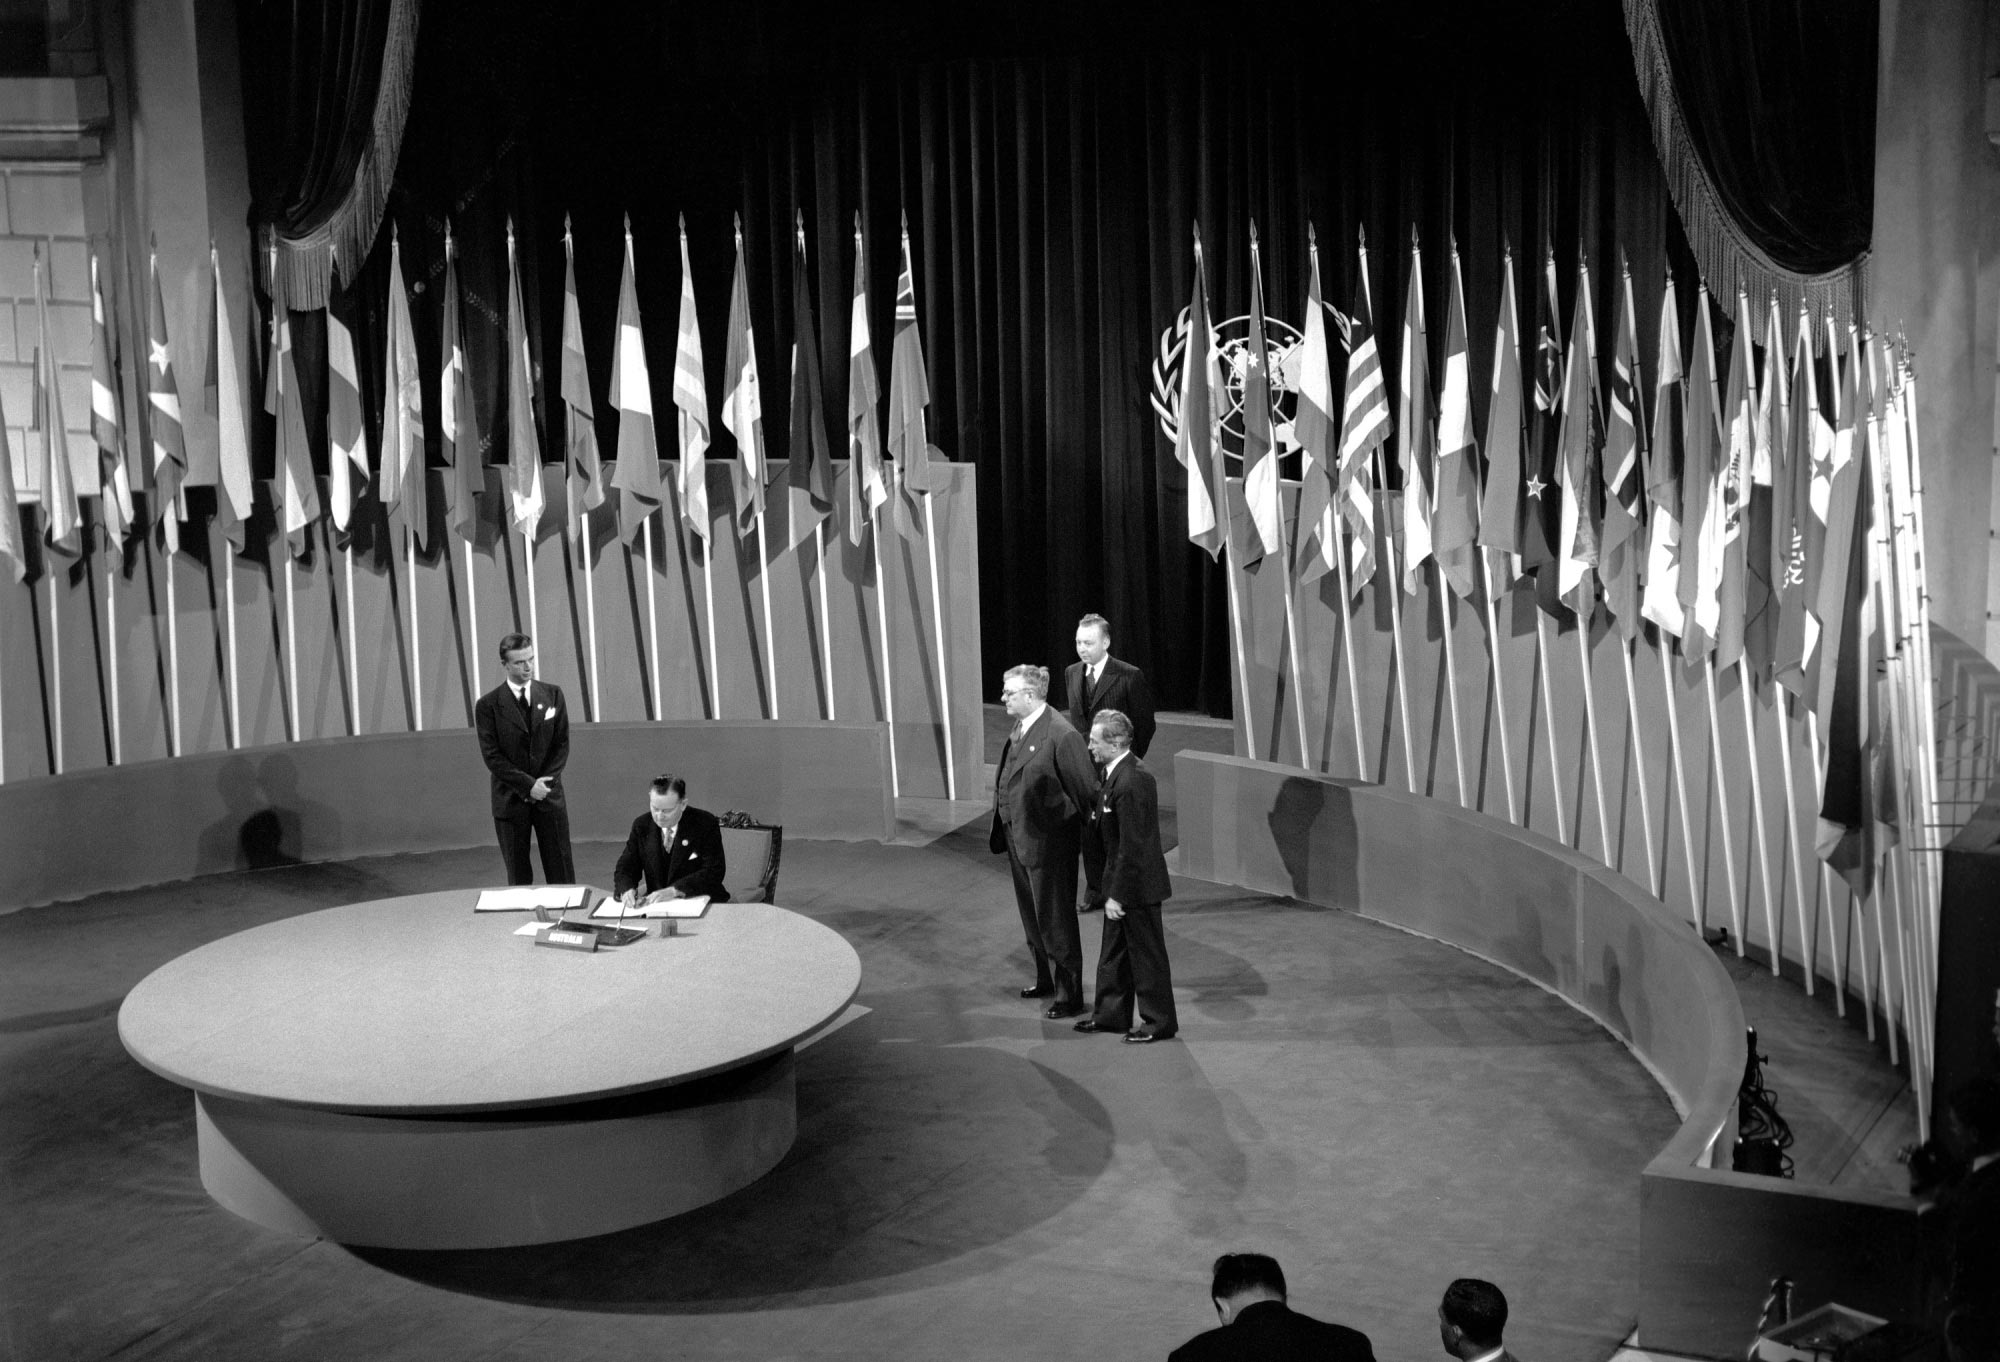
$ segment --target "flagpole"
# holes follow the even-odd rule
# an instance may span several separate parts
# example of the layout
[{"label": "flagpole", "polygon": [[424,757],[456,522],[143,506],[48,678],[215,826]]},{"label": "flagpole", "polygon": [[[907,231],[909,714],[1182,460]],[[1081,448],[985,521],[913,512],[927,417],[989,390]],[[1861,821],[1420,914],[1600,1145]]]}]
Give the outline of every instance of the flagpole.
[{"label": "flagpole", "polygon": [[[1294,600],[1295,589],[1289,557],[1289,547],[1282,544],[1284,561],[1281,565],[1284,581],[1287,649],[1292,673],[1292,686],[1299,742],[1299,762],[1302,769],[1310,771],[1314,769],[1309,753],[1304,690],[1304,675],[1298,651],[1297,625]],[[1274,451],[1269,457],[1278,457]]]},{"label": "flagpole", "polygon": [[[1417,787],[1415,759],[1407,689],[1407,664],[1405,659],[1402,623],[1401,590],[1396,564],[1396,549],[1393,531],[1385,518],[1377,537],[1383,548],[1383,569],[1386,574],[1392,621],[1392,651],[1396,673],[1396,696],[1403,737],[1403,751],[1406,774],[1406,788],[1413,793],[1421,793]],[[1380,443],[1371,452],[1376,488],[1386,488]],[[1379,508],[1371,492],[1371,519]]]},{"label": "flagpole", "polygon": [[1678,700],[1668,642],[1663,632],[1657,652],[1661,665],[1663,692],[1667,713],[1685,869],[1687,874],[1691,920],[1698,932],[1702,928],[1703,899],[1697,867],[1687,791],[1686,755],[1678,712]]},{"label": "flagpole", "polygon": [[[1841,951],[1842,933],[1833,919],[1831,888],[1827,881],[1825,861],[1815,855],[1816,901],[1824,910],[1828,935],[1830,963],[1837,1015],[1845,1018],[1846,977]],[[1818,715],[1808,706],[1804,709],[1810,755],[1812,759],[1816,814],[1824,795],[1825,777],[1825,758],[1818,730]],[[1850,892],[1849,925],[1856,906],[1856,898]],[[1816,950],[1811,959],[1816,966]]]},{"label": "flagpole", "polygon": [[169,550],[164,556],[168,635],[171,719],[169,735],[169,756],[182,755],[182,728],[181,683],[175,575],[176,552]]},{"label": "flagpole", "polygon": [[524,549],[524,571],[528,590],[530,635],[540,638],[537,589],[534,566],[534,525],[523,525],[521,531]]},{"label": "flagpole", "polygon": [[55,775],[63,775],[65,767],[64,752],[63,697],[57,578],[54,561],[45,555],[44,559],[49,588],[50,614],[50,635],[53,682],[53,770]]},{"label": "flagpole", "polygon": [[[896,750],[896,725],[893,695],[893,673],[888,630],[888,575],[884,559],[879,506],[871,503],[869,509],[871,533],[874,544],[878,603],[878,622],[881,654],[885,720],[888,736],[892,797],[900,797],[899,767]],[[883,460],[883,473],[889,496],[896,495],[894,484],[894,464]]]},{"label": "flagpole", "polygon": [[1750,693],[1752,680],[1746,660],[1738,663],[1740,696],[1745,725],[1746,758],[1749,770],[1752,802],[1752,823],[1759,864],[1760,882],[1764,897],[1764,912],[1771,954],[1770,970],[1774,976],[1779,975],[1781,963],[1778,930],[1778,912],[1768,842],[1766,814],[1760,761],[1757,749],[1757,728],[1754,707]]},{"label": "flagpole", "polygon": [[[348,667],[348,692],[350,699],[350,732],[356,736],[360,735],[360,715],[358,681],[358,650],[356,638],[354,553],[351,541],[342,553],[345,591],[345,607],[343,621]],[[329,520],[326,530],[326,538],[330,555],[334,548],[332,527]]]},{"label": "flagpole", "polygon": [[815,522],[814,531],[818,564],[818,590],[821,619],[822,678],[827,721],[834,721],[836,717],[832,675],[832,661],[830,641],[830,615],[827,590],[827,571],[824,526],[824,520]]},{"label": "flagpole", "polygon": [[1605,800],[1599,724],[1595,703],[1589,643],[1590,618],[1578,611],[1577,637],[1586,720],[1589,738],[1588,749],[1591,763],[1597,816],[1600,832],[1601,858],[1607,867],[1616,869],[1622,857],[1614,852],[1609,833],[1608,813]]},{"label": "flagpole", "polygon": [[467,654],[468,659],[477,659],[480,652],[477,627],[476,586],[474,574],[474,557],[472,540],[468,537],[463,542],[465,570]]},{"label": "flagpole", "polygon": [[589,549],[590,532],[587,519],[588,511],[578,512],[575,505],[575,489],[569,477],[566,457],[564,485],[569,502],[569,516],[579,527],[574,546],[584,579],[586,600],[587,644],[589,655],[589,679],[590,717],[593,722],[602,722],[598,639],[594,589],[594,571]]},{"label": "flagpole", "polygon": [[763,670],[766,681],[766,693],[770,719],[776,721],[779,715],[774,635],[769,582],[770,570],[764,511],[760,504],[755,511],[758,547],[760,592],[763,606],[763,620],[765,640]]},{"label": "flagpole", "polygon": [[[122,723],[119,676],[119,658],[116,601],[119,551],[116,542],[108,542],[105,578],[107,587],[106,622],[108,641],[111,757],[113,765],[122,764]],[[112,495],[112,489],[108,486],[103,489],[105,498]],[[105,525],[107,540],[111,540],[110,529]]]},{"label": "flagpole", "polygon": [[1509,821],[1518,825],[1520,821],[1510,734],[1502,681],[1503,669],[1498,651],[1500,634],[1497,603],[1494,597],[1489,549],[1483,546],[1476,546],[1488,625],[1490,671],[1493,687],[1507,810]]},{"label": "flagpole", "polygon": [[[423,712],[420,667],[421,649],[417,598],[415,526],[406,526],[406,571],[411,650],[410,667],[413,731],[423,732]],[[287,557],[287,583],[289,596],[291,560]]]},{"label": "flagpole", "polygon": [[228,656],[227,661],[229,701],[230,736],[232,751],[242,746],[238,660],[237,611],[235,580],[236,553],[233,543],[224,535],[225,564],[225,601]]},{"label": "flagpole", "polygon": [[[1813,945],[1807,896],[1808,884],[1802,857],[1795,766],[1792,747],[1794,725],[1791,721],[1786,693],[1780,687],[1774,698],[1778,707],[1781,766],[1785,789],[1787,835],[1800,935],[1800,950],[1806,995],[1812,996],[1814,989]],[[1778,955],[1774,947],[1774,961]]]},{"label": "flagpole", "polygon": [[945,744],[945,757],[948,799],[957,800],[956,768],[947,658],[945,644],[939,574],[937,561],[932,492],[927,489],[922,492],[925,520],[925,535],[933,609],[933,632],[939,660],[939,682],[942,725]]},{"label": "flagpole", "polygon": [[[713,582],[713,525],[711,521],[706,535],[701,536],[704,574],[704,592],[708,623],[706,645],[708,661],[709,697],[709,718],[720,719],[719,655],[716,636]],[[658,702],[656,681],[656,708]],[[705,464],[702,472],[705,478]]]},{"label": "flagpole", "polygon": [[1353,604],[1347,548],[1344,509],[1336,507],[1332,509],[1334,537],[1333,541],[1341,607],[1340,625],[1343,652],[1347,675],[1350,716],[1353,732],[1357,778],[1366,779],[1370,768],[1366,755],[1364,726],[1359,707],[1358,671],[1353,644]]},{"label": "flagpole", "polygon": [[1715,798],[1720,814],[1719,823],[1736,953],[1740,957],[1745,956],[1744,927],[1744,908],[1738,883],[1719,720],[1716,675],[1713,653],[1704,656],[1704,676],[1709,717],[1711,760],[1713,764]]},{"label": "flagpole", "polygon": [[1247,757],[1251,760],[1258,760],[1257,754],[1254,717],[1251,711],[1247,667],[1231,540],[1233,536],[1228,530],[1225,522],[1222,547],[1228,605],[1235,651],[1233,679],[1241,689]]},{"label": "flagpole", "polygon": [[[662,718],[661,707],[659,638],[654,559],[653,513],[649,510],[642,522],[642,546],[647,596],[651,719],[657,722]],[[710,718],[716,717],[711,710]]]},{"label": "flagpole", "polygon": [[295,563],[287,544],[284,559],[284,577],[286,620],[287,683],[288,688],[290,740],[299,742],[301,733],[297,668],[295,594]]},{"label": "flagpole", "polygon": [[1557,741],[1549,667],[1549,654],[1553,646],[1549,637],[1550,617],[1541,607],[1538,599],[1534,607],[1537,629],[1537,667],[1539,672],[1544,731],[1548,748],[1557,836],[1557,840],[1566,847],[1571,846],[1562,794],[1560,753]]},{"label": "flagpole", "polygon": [[1644,746],[1639,724],[1639,715],[1634,668],[1635,639],[1628,637],[1620,651],[1628,703],[1628,715],[1648,872],[1648,885],[1655,897],[1664,898],[1664,878],[1656,845],[1649,786],[1645,767]]},{"label": "flagpole", "polygon": [[1468,783],[1463,738],[1463,724],[1458,693],[1458,676],[1453,635],[1455,623],[1454,594],[1447,583],[1441,563],[1433,559],[1435,588],[1443,598],[1440,602],[1443,650],[1445,662],[1448,707],[1452,723],[1455,772],[1461,806],[1470,809],[1476,808]]}]

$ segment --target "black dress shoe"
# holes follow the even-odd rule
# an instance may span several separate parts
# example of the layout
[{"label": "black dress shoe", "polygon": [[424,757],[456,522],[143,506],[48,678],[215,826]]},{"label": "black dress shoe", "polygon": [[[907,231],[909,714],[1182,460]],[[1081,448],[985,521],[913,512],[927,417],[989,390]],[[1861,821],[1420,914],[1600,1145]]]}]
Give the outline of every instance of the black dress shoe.
[{"label": "black dress shoe", "polygon": [[1124,1043],[1138,1045],[1173,1039],[1173,1033],[1149,1033],[1137,1031],[1126,1033],[1123,1039]]},{"label": "black dress shoe", "polygon": [[1022,998],[1037,998],[1053,996],[1053,986],[1037,985],[1020,988],[1019,993]]},{"label": "black dress shoe", "polygon": [[1124,1029],[1119,1027],[1101,1024],[1093,1017],[1086,1017],[1075,1023],[1073,1029],[1080,1032],[1091,1033],[1112,1033]]},{"label": "black dress shoe", "polygon": [[1059,1020],[1078,1016],[1085,1010],[1079,1005],[1068,1005],[1056,1004],[1046,1009],[1043,1014],[1045,1018],[1052,1020]]}]

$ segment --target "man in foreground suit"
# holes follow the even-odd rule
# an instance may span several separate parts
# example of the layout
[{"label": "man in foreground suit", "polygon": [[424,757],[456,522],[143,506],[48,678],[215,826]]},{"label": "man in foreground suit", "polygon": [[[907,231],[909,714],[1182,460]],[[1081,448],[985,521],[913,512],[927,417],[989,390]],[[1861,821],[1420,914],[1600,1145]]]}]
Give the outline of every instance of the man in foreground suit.
[{"label": "man in foreground suit", "polygon": [[1447,1353],[1461,1362],[1516,1362],[1501,1340],[1509,1312],[1506,1299],[1497,1286],[1479,1279],[1459,1278],[1447,1287],[1438,1311],[1441,1341]]},{"label": "man in foreground suit", "polygon": [[531,637],[518,632],[502,636],[498,650],[506,680],[477,701],[475,719],[482,756],[491,774],[491,805],[509,884],[531,884],[534,878],[528,854],[531,832],[539,847],[545,880],[550,884],[575,882],[566,809],[560,778],[569,752],[569,727],[565,700],[558,686],[534,680],[535,649]]},{"label": "man in foreground suit", "polygon": [[1105,919],[1092,1015],[1075,1024],[1083,1032],[1123,1032],[1127,1043],[1139,1044],[1171,1039],[1178,1030],[1160,905],[1173,892],[1159,835],[1157,789],[1153,775],[1132,751],[1133,727],[1128,717],[1113,708],[1096,713],[1087,746],[1104,773],[1094,817],[1102,865]]},{"label": "man in foreground suit", "polygon": [[[1079,660],[1068,667],[1064,679],[1069,723],[1080,733],[1088,733],[1095,713],[1112,708],[1128,716],[1133,732],[1131,751],[1142,759],[1146,756],[1156,728],[1153,699],[1145,676],[1138,667],[1109,655],[1110,627],[1104,617],[1093,613],[1084,615],[1077,625],[1075,645]],[[1082,849],[1086,888],[1080,911],[1091,912],[1102,908],[1102,858],[1095,843],[1087,837]]]},{"label": "man in foreground suit", "polygon": [[1016,723],[999,759],[989,849],[1008,856],[1019,913],[1037,973],[1033,984],[1021,990],[1022,997],[1051,999],[1044,1016],[1053,1019],[1076,1016],[1083,1010],[1080,937],[1075,904],[1079,844],[1096,785],[1095,772],[1082,739],[1066,719],[1046,703],[1047,668],[1021,664],[1003,675],[1002,704]]},{"label": "man in foreground suit", "polygon": [[730,898],[724,885],[726,862],[719,823],[713,813],[686,804],[686,781],[675,775],[660,775],[650,783],[647,813],[636,818],[612,876],[615,895],[629,908],[638,905],[641,883],[647,892],[645,903],[705,895],[717,903]]},{"label": "man in foreground suit", "polygon": [[1221,1325],[1195,1337],[1170,1355],[1170,1362],[1322,1362],[1373,1362],[1372,1346],[1366,1335],[1350,1328],[1318,1320],[1288,1309],[1283,1273],[1275,1260],[1263,1254],[1226,1254],[1216,1259],[1211,1294]]}]

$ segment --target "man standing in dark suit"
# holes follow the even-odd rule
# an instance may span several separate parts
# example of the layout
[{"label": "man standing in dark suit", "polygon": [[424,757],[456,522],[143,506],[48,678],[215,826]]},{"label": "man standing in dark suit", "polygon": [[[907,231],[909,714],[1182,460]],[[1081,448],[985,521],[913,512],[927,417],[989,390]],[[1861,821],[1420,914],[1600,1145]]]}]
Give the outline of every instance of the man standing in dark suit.
[{"label": "man standing in dark suit", "polygon": [[[1140,758],[1145,758],[1156,729],[1153,697],[1143,672],[1134,665],[1109,655],[1110,629],[1104,617],[1093,613],[1083,616],[1077,626],[1075,645],[1079,660],[1068,667],[1064,680],[1070,725],[1080,733],[1088,733],[1094,714],[1105,709],[1115,709],[1128,716],[1133,732],[1131,751]],[[1102,855],[1094,839],[1086,837],[1082,849],[1086,888],[1080,911],[1091,912],[1102,907]]]},{"label": "man standing in dark suit", "polygon": [[1447,1287],[1439,1308],[1440,1337],[1446,1352],[1461,1362],[1516,1362],[1504,1346],[1501,1339],[1508,1316],[1508,1306],[1504,1295],[1497,1286],[1479,1279],[1459,1278]]},{"label": "man standing in dark suit", "polygon": [[1173,1362],[1373,1362],[1372,1346],[1366,1335],[1350,1328],[1318,1320],[1288,1309],[1283,1273],[1275,1260],[1262,1254],[1226,1254],[1216,1259],[1211,1293],[1221,1326],[1197,1336],[1169,1355]]},{"label": "man standing in dark suit", "polygon": [[650,783],[648,812],[636,818],[613,874],[614,893],[629,908],[637,905],[641,882],[647,891],[646,903],[706,895],[717,903],[730,899],[725,886],[726,862],[718,819],[710,812],[686,804],[686,781],[675,775],[660,775]]},{"label": "man standing in dark suit", "polygon": [[[1104,772],[1095,810],[1096,838],[1101,849],[1105,919],[1092,1015],[1076,1023],[1075,1029],[1086,1032],[1124,1032],[1126,1043],[1139,1044],[1171,1039],[1178,1031],[1160,904],[1173,892],[1159,836],[1157,789],[1153,775],[1132,752],[1133,728],[1128,717],[1113,708],[1098,711],[1091,728],[1087,747]],[[1139,1022],[1134,1024],[1135,995]]]},{"label": "man standing in dark suit", "polygon": [[560,688],[534,679],[535,649],[529,635],[511,632],[501,638],[498,650],[506,680],[477,701],[475,719],[483,759],[491,774],[491,807],[510,885],[533,883],[529,846],[531,831],[539,847],[545,880],[550,883],[575,883],[565,802],[560,780],[569,752],[569,728],[566,705]]},{"label": "man standing in dark suit", "polygon": [[1095,792],[1095,773],[1081,736],[1046,700],[1048,669],[1024,664],[1005,672],[1001,700],[1016,724],[1000,756],[989,844],[992,852],[1007,854],[1024,933],[1035,962],[1035,983],[1021,990],[1022,997],[1051,999],[1044,1015],[1052,1020],[1076,1015],[1083,1010],[1080,937],[1075,906],[1077,858],[1084,820]]}]

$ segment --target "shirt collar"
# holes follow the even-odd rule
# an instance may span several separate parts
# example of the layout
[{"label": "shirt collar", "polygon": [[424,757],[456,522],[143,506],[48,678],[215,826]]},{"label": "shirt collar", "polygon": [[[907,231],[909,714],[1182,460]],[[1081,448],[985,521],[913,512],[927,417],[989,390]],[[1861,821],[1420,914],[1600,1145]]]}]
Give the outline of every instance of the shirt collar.
[{"label": "shirt collar", "polygon": [[1496,1362],[1505,1352],[1504,1344],[1495,1347],[1468,1361],[1470,1362]]},{"label": "shirt collar", "polygon": [[1024,734],[1036,722],[1047,708],[1046,700],[1036,702],[1032,711],[1020,720],[1021,730]]},{"label": "shirt collar", "polygon": [[1107,780],[1110,775],[1121,762],[1131,755],[1129,748],[1121,752],[1105,765],[1104,773]]}]

